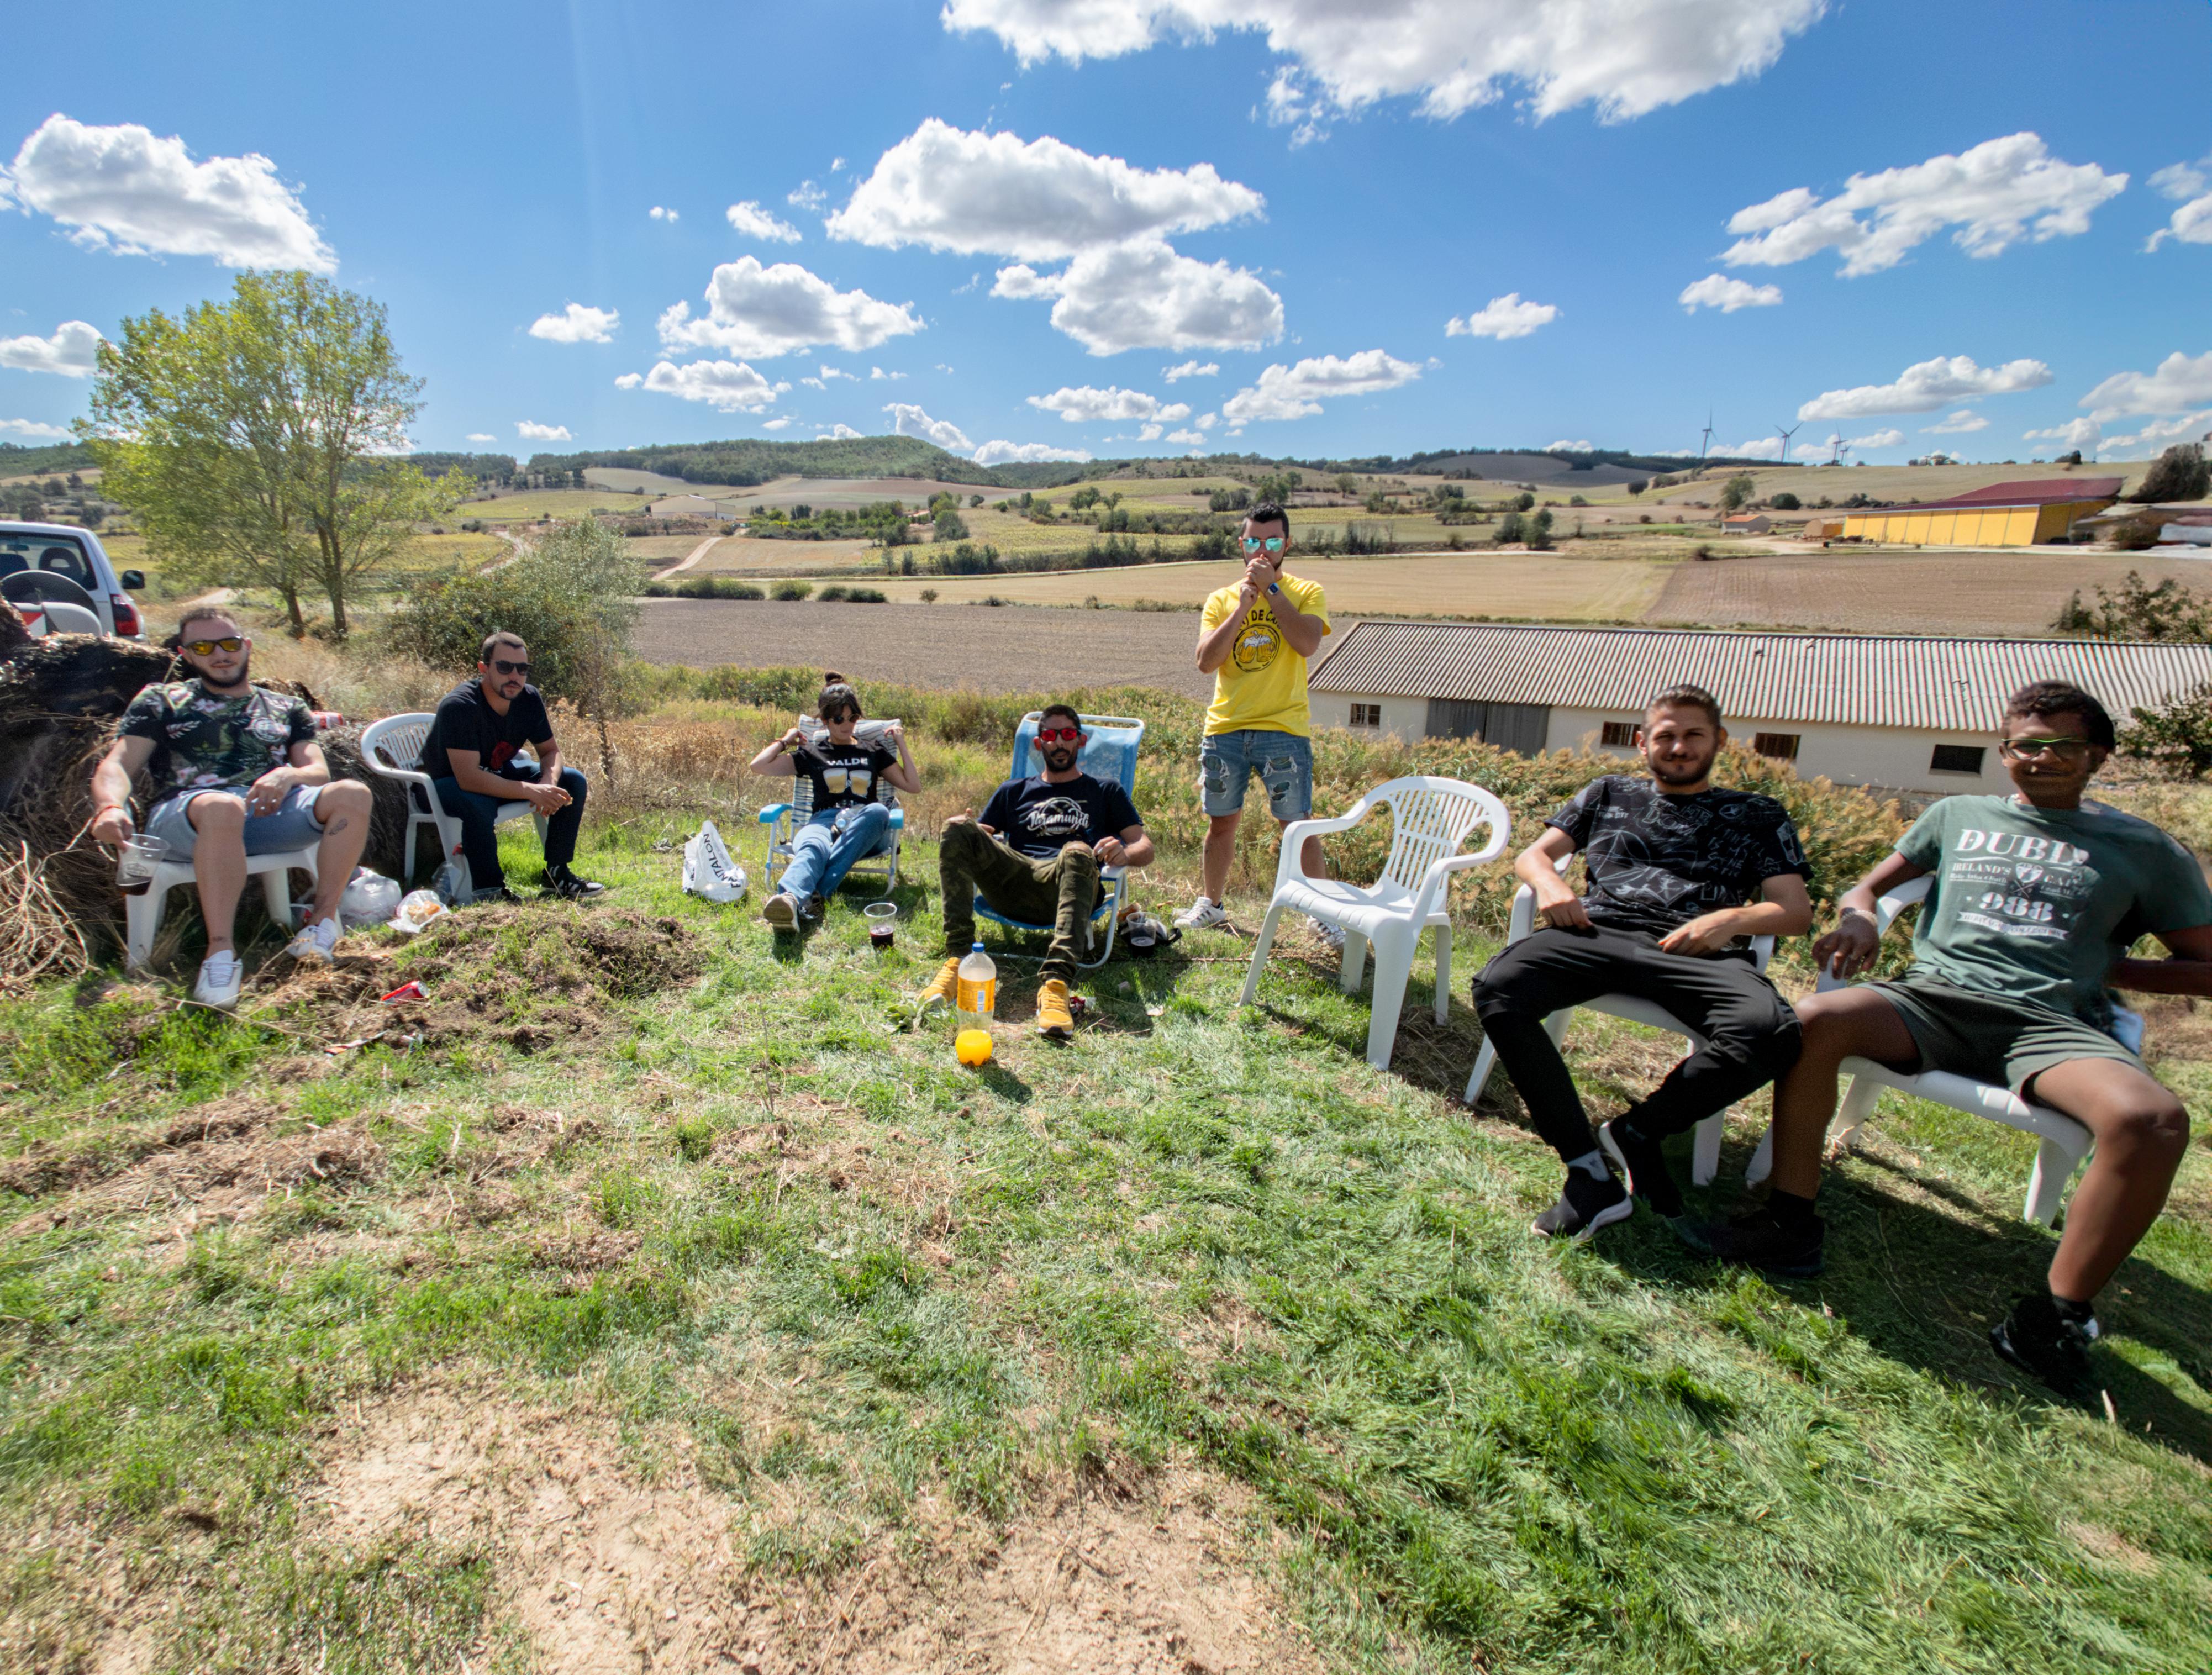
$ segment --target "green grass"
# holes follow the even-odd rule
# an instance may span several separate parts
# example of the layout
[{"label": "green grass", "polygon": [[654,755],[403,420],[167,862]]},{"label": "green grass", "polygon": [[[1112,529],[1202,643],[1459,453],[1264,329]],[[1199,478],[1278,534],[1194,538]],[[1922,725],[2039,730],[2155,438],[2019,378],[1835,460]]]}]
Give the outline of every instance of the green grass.
[{"label": "green grass", "polygon": [[[681,897],[672,852],[696,816],[595,826],[584,866],[616,886],[603,908],[544,907],[490,952],[518,974],[595,910],[671,916],[698,933],[712,956],[696,982],[617,1004],[593,1045],[528,1053],[487,1035],[412,1053],[378,1046],[331,1059],[254,1023],[46,992],[0,1010],[0,1160],[59,1146],[124,1164],[178,1120],[273,1100],[272,1136],[366,1132],[382,1160],[370,1174],[207,1205],[137,1193],[66,1205],[58,1189],[0,1195],[0,1665],[95,1668],[113,1600],[161,1669],[523,1667],[496,1520],[465,1540],[404,1524],[374,1539],[339,1539],[314,1489],[377,1419],[431,1391],[493,1412],[549,1408],[611,1446],[630,1482],[697,1481],[725,1511],[738,1568],[711,1586],[847,1591],[866,1563],[921,1553],[949,1517],[1001,1527],[1086,1473],[1139,1477],[1168,1462],[1244,1484],[1273,1537],[1253,1551],[1330,1667],[1589,1671],[2203,1669],[2211,1660],[2212,1159],[2194,1145],[2173,1207],[2108,1295],[2104,1372],[2119,1423],[2056,1405],[2008,1378],[1980,1340],[1986,1322],[2046,1261],[2051,1236],[2016,1220],[2028,1144],[1992,1125],[1893,1101],[1871,1154],[1840,1166],[1823,1202],[1834,1229],[1826,1277],[1780,1287],[1696,1262],[1646,1217],[1566,1251],[1527,1236],[1558,1166],[1504,1106],[1472,1119],[1452,1100],[1476,1045],[1463,985],[1487,948],[1459,950],[1462,997],[1439,1029],[1418,968],[1394,1071],[1363,1063],[1366,1010],[1316,957],[1279,954],[1252,1010],[1236,1007],[1244,944],[1216,933],[1090,978],[1097,1019],[1066,1047],[1024,1034],[1035,967],[1007,963],[999,1062],[978,1073],[955,1065],[946,1026],[911,1030],[904,998],[933,967],[936,895],[928,846],[910,847],[898,948],[872,952],[852,894],[805,943],[772,944],[752,912]],[[1665,1060],[1642,1031],[1583,1023],[1571,1041],[1593,1104],[1608,1109]],[[1764,1107],[1753,1100],[1732,1132],[1722,1181],[1738,1180]],[[588,1271],[545,1254],[595,1241],[623,1254]],[[2203,1120],[2212,1071],[2166,1066]],[[536,877],[526,841],[507,857],[516,877]]]}]

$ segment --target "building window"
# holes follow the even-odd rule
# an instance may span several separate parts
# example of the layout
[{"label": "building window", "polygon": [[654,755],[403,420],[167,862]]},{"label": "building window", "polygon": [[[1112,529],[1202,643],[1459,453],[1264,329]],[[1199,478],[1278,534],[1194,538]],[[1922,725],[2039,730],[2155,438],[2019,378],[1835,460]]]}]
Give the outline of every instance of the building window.
[{"label": "building window", "polygon": [[1380,703],[1366,703],[1353,701],[1350,707],[1350,725],[1356,727],[1379,727],[1382,724],[1382,713]]},{"label": "building window", "polygon": [[1937,744],[1933,748],[1929,772],[1935,773],[1967,774],[1978,777],[1984,773],[1985,747],[1954,744]]},{"label": "building window", "polygon": [[1757,754],[1774,759],[1794,761],[1798,755],[1801,735],[1759,732],[1754,735],[1753,748]]},{"label": "building window", "polygon": [[1601,746],[1613,748],[1634,748],[1634,734],[1638,724],[1631,721],[1618,720],[1601,723]]}]

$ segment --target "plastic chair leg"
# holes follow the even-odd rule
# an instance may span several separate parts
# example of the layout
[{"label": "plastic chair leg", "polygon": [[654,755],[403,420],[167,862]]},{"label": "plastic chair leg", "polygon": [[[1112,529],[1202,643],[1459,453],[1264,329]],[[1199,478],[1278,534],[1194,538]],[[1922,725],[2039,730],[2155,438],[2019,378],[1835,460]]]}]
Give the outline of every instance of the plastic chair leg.
[{"label": "plastic chair leg", "polygon": [[1448,926],[1438,925],[1433,931],[1436,942],[1436,980],[1433,1000],[1435,1021],[1440,1025],[1449,1023],[1450,995],[1451,932]]},{"label": "plastic chair leg", "polygon": [[1259,931],[1239,1004],[1249,1006],[1255,1000],[1261,974],[1285,907],[1281,902],[1274,901],[1270,904]]},{"label": "plastic chair leg", "polygon": [[1118,925],[1126,880],[1118,878],[1114,881],[1109,893],[1103,905],[1108,922],[1103,945],[1096,959],[1079,962],[1079,969],[1090,970],[1104,965],[1110,957]]},{"label": "plastic chair leg", "polygon": [[292,919],[289,869],[278,868],[262,874],[263,887],[269,918],[288,937],[295,929]]},{"label": "plastic chair leg", "polygon": [[173,883],[158,878],[142,894],[126,897],[126,969],[142,969],[149,958],[166,910],[166,899]]},{"label": "plastic chair leg", "polygon": [[1765,1180],[1771,1171],[1773,1141],[1771,1124],[1765,1132],[1746,1172],[1745,1179],[1747,1185],[1756,1185]]},{"label": "plastic chair leg", "polygon": [[1395,1039],[1414,954],[1414,926],[1389,927],[1375,942],[1375,980],[1367,1053],[1369,1064],[1380,1071],[1388,1068],[1395,1049]]},{"label": "plastic chair leg", "polygon": [[1344,945],[1340,954],[1340,986],[1342,992],[1358,993],[1364,978],[1370,941],[1364,935],[1347,928]]},{"label": "plastic chair leg", "polygon": [[2055,1138],[2042,1137],[2026,1196],[2023,1212],[2026,1220],[2045,1228],[2054,1224],[2069,1183],[2081,1157]]},{"label": "plastic chair leg", "polygon": [[1463,1102],[1471,1107],[1475,1105],[1488,1080],[1496,1060],[1495,1047],[1486,1038],[1480,1050],[1463,1095]]},{"label": "plastic chair leg", "polygon": [[1828,1138],[1828,1148],[1832,1153],[1850,1147],[1861,1126],[1873,1115],[1881,1091],[1881,1084],[1869,1076],[1855,1076],[1840,1103]]},{"label": "plastic chair leg", "polygon": [[1709,1186],[1717,1174],[1721,1147],[1727,1114],[1724,1110],[1701,1120],[1694,1126],[1691,1178],[1693,1184],[1699,1186]]}]

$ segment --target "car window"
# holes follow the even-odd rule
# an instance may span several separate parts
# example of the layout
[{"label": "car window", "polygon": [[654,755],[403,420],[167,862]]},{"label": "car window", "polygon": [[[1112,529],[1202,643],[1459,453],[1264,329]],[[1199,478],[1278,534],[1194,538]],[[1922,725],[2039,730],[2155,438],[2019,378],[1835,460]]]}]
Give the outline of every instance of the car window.
[{"label": "car window", "polygon": [[69,537],[47,534],[0,534],[0,574],[11,574],[21,570],[37,570],[62,576],[89,592],[97,591],[92,566],[82,544]]}]

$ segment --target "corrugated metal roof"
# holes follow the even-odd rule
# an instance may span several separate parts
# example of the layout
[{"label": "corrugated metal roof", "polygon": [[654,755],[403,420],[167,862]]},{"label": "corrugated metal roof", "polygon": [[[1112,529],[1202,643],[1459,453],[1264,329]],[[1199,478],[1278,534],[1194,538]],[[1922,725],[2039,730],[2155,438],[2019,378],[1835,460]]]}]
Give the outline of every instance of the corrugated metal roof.
[{"label": "corrugated metal roof", "polygon": [[2120,720],[2135,707],[2154,707],[2212,681],[2212,647],[2203,644],[1850,636],[1365,620],[1355,624],[1310,678],[1312,690],[1370,696],[1437,698],[1638,712],[1650,695],[1675,682],[1692,681],[1716,693],[1728,718],[1973,731],[1996,729],[2007,696],[2036,679],[2068,679],[2100,697]]},{"label": "corrugated metal roof", "polygon": [[1935,502],[1913,502],[1856,509],[1869,513],[1919,512],[1960,509],[2001,509],[2019,507],[2072,503],[2117,498],[2124,479],[2111,477],[2024,480],[2000,482]]}]

